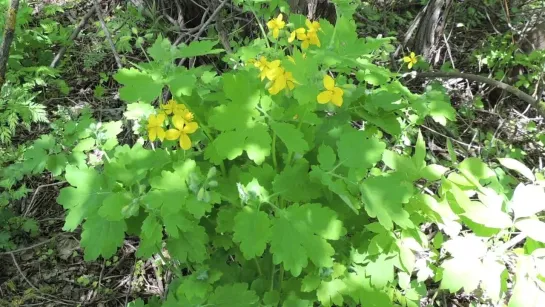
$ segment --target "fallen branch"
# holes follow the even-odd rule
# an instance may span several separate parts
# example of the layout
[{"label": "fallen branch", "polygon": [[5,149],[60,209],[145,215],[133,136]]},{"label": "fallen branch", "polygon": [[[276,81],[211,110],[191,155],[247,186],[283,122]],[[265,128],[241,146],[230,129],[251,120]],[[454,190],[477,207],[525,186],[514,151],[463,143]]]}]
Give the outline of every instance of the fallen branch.
[{"label": "fallen branch", "polygon": [[11,45],[15,35],[15,30],[17,13],[19,8],[19,0],[11,0],[9,8],[7,14],[6,23],[1,46],[0,47],[0,93],[3,86],[5,82],[5,78],[7,69],[7,62],[9,58],[9,53]]},{"label": "fallen branch", "polygon": [[100,7],[97,1],[98,0],[93,0],[93,4],[95,8],[96,13],[104,32],[107,40],[111,48],[116,62],[119,69],[123,68],[123,66],[121,62],[121,60],[116,50],[116,48],[106,24],[104,21]]},{"label": "fallen branch", "polygon": [[[78,35],[88,22],[91,17],[94,13],[95,12],[95,8],[93,5],[83,18],[74,30],[68,40],[71,41],[75,40]],[[67,49],[67,46],[63,46],[58,52],[55,56],[53,60],[50,65],[51,68],[55,68],[58,64],[61,59],[64,55]]]},{"label": "fallen branch", "polygon": [[490,85],[499,88],[508,92],[514,95],[520,99],[526,102],[535,108],[540,115],[545,118],[545,103],[540,100],[537,100],[528,94],[515,87],[499,81],[482,76],[472,74],[456,72],[422,72],[418,73],[410,73],[407,75],[411,75],[415,78],[441,78],[446,79],[461,78]]}]

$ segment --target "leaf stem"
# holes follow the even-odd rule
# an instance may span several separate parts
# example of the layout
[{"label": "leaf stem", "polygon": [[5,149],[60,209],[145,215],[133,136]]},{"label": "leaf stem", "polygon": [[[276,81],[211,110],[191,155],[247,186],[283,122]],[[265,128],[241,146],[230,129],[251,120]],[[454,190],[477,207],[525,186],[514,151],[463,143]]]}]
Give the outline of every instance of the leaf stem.
[{"label": "leaf stem", "polygon": [[273,164],[275,171],[278,171],[278,166],[276,154],[276,144],[277,136],[275,132],[273,132],[272,147],[272,156]]},{"label": "leaf stem", "polygon": [[257,269],[259,276],[262,276],[262,271],[259,263],[257,259],[258,258],[254,258],[255,264],[256,262]]},{"label": "leaf stem", "polygon": [[270,291],[273,291],[274,287],[274,282],[275,268],[274,259],[273,261],[271,257],[271,266],[272,264],[271,271],[271,278]]}]

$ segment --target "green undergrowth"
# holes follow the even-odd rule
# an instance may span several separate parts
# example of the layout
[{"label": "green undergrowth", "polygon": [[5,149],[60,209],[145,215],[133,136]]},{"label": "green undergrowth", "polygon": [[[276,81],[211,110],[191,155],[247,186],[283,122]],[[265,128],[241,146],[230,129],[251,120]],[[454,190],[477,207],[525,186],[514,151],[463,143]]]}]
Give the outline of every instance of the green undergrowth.
[{"label": "green undergrowth", "polygon": [[[40,137],[23,156],[22,162],[0,170],[5,199],[17,191],[24,176],[46,172],[67,183],[56,200],[66,211],[65,232],[82,228],[81,243],[86,261],[113,257],[129,234],[141,239],[135,256],[146,259],[157,254],[174,277],[165,298],[138,299],[129,306],[372,306],[418,306],[433,286],[452,294],[463,292],[474,295],[478,303],[508,302],[509,306],[537,306],[543,299],[545,224],[538,218],[544,209],[543,174],[536,174],[516,159],[499,157],[484,161],[478,157],[460,159],[449,141],[447,160],[436,156],[427,147],[419,128],[427,118],[441,125],[453,124],[457,117],[444,88],[438,83],[430,84],[423,93],[413,93],[401,82],[400,74],[379,65],[393,49],[391,38],[358,37],[350,6],[341,6],[334,25],[325,20],[311,22],[301,15],[285,13],[272,15],[260,37],[226,55],[216,40],[206,40],[176,46],[161,36],[146,50],[147,60],[119,70],[113,77],[120,85],[119,96],[127,105],[121,121],[98,122],[89,111],[61,116],[52,125],[52,133]],[[211,65],[188,68],[176,65],[178,59],[219,55],[230,69],[220,75]],[[118,138],[125,127],[136,136],[136,143],[120,144]],[[166,89],[173,95],[170,101],[162,101]]]}]

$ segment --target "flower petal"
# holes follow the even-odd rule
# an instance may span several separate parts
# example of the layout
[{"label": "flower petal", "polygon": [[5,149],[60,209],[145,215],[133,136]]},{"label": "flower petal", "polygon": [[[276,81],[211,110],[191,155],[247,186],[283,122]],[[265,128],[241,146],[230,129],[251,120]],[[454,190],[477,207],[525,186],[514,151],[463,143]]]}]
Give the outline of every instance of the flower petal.
[{"label": "flower petal", "polygon": [[188,135],[183,133],[180,136],[179,143],[181,148],[185,150],[186,150],[190,149],[192,144],[190,139]]},{"label": "flower petal", "polygon": [[293,30],[290,34],[289,39],[288,37],[288,42],[291,43],[294,41],[296,36],[296,32],[294,31]]},{"label": "flower petal", "polygon": [[323,82],[324,86],[327,90],[332,91],[335,86],[335,81],[330,75],[326,74],[324,76]]},{"label": "flower petal", "polygon": [[157,132],[156,128],[152,128],[148,129],[148,134],[149,140],[153,142],[157,137]]},{"label": "flower petal", "polygon": [[409,56],[405,56],[404,58],[403,56],[403,61],[407,63],[411,62],[411,58]]},{"label": "flower petal", "polygon": [[174,125],[176,129],[181,130],[185,127],[184,126],[185,121],[182,116],[183,115],[177,114],[179,115],[174,115],[172,118],[173,125]]},{"label": "flower petal", "polygon": [[334,87],[332,91],[333,91],[333,95],[336,96],[334,95],[342,97],[344,93],[344,91],[339,87]]},{"label": "flower petal", "polygon": [[309,46],[309,42],[308,40],[304,40],[302,43],[301,47],[303,48],[301,49],[307,49]]},{"label": "flower petal", "polygon": [[410,57],[414,59],[415,57],[416,59],[416,54],[413,52],[411,52],[410,55]]},{"label": "flower petal", "polygon": [[274,28],[276,24],[275,20],[271,20],[267,22],[267,26],[269,29],[270,30]]},{"label": "flower petal", "polygon": [[164,123],[165,119],[165,114],[161,113],[159,114],[157,114],[156,119],[158,123],[158,126],[160,126]]},{"label": "flower petal", "polygon": [[160,127],[156,128],[157,137],[162,141],[164,140],[166,133],[164,129]]},{"label": "flower petal", "polygon": [[305,24],[307,27],[307,28],[312,29],[313,29],[313,27],[312,22],[308,19],[306,19]]},{"label": "flower petal", "polygon": [[411,62],[408,63],[408,67],[410,70],[413,66],[413,63]]},{"label": "flower petal", "polygon": [[277,16],[276,21],[278,22],[282,22],[283,20],[283,16],[281,13]]},{"label": "flower petal", "polygon": [[278,28],[274,28],[273,32],[273,36],[275,39],[278,38],[279,34],[279,30]]},{"label": "flower petal", "polygon": [[343,100],[342,95],[334,94],[333,93],[331,100],[331,102],[335,105],[339,107],[341,107],[343,103]]},{"label": "flower petal", "polygon": [[181,133],[180,132],[179,130],[175,129],[170,129],[166,131],[165,138],[168,140],[175,140],[179,138]]},{"label": "flower petal", "polygon": [[330,91],[324,91],[320,93],[319,93],[317,97],[317,99],[318,103],[322,104],[326,104],[327,103],[332,99],[332,94],[334,94]]},{"label": "flower petal", "polygon": [[186,123],[182,131],[186,134],[191,134],[195,132],[198,128],[198,124],[195,122],[188,122],[190,123]]}]

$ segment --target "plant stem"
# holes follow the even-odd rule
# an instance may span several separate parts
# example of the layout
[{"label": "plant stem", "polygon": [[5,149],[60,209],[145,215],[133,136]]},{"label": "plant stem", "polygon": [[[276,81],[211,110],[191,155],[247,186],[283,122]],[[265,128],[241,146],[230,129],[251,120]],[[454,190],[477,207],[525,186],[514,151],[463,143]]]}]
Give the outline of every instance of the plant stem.
[{"label": "plant stem", "polygon": [[259,276],[262,276],[262,271],[259,263],[257,259],[255,257],[254,260],[256,264]]},{"label": "plant stem", "polygon": [[275,132],[273,132],[272,147],[272,156],[273,164],[275,171],[278,171],[278,166],[276,154],[276,144],[277,136]]},{"label": "plant stem", "polygon": [[270,291],[273,291],[274,287],[274,280],[275,270],[275,266],[273,261],[271,261],[272,266],[271,271],[271,278]]}]

